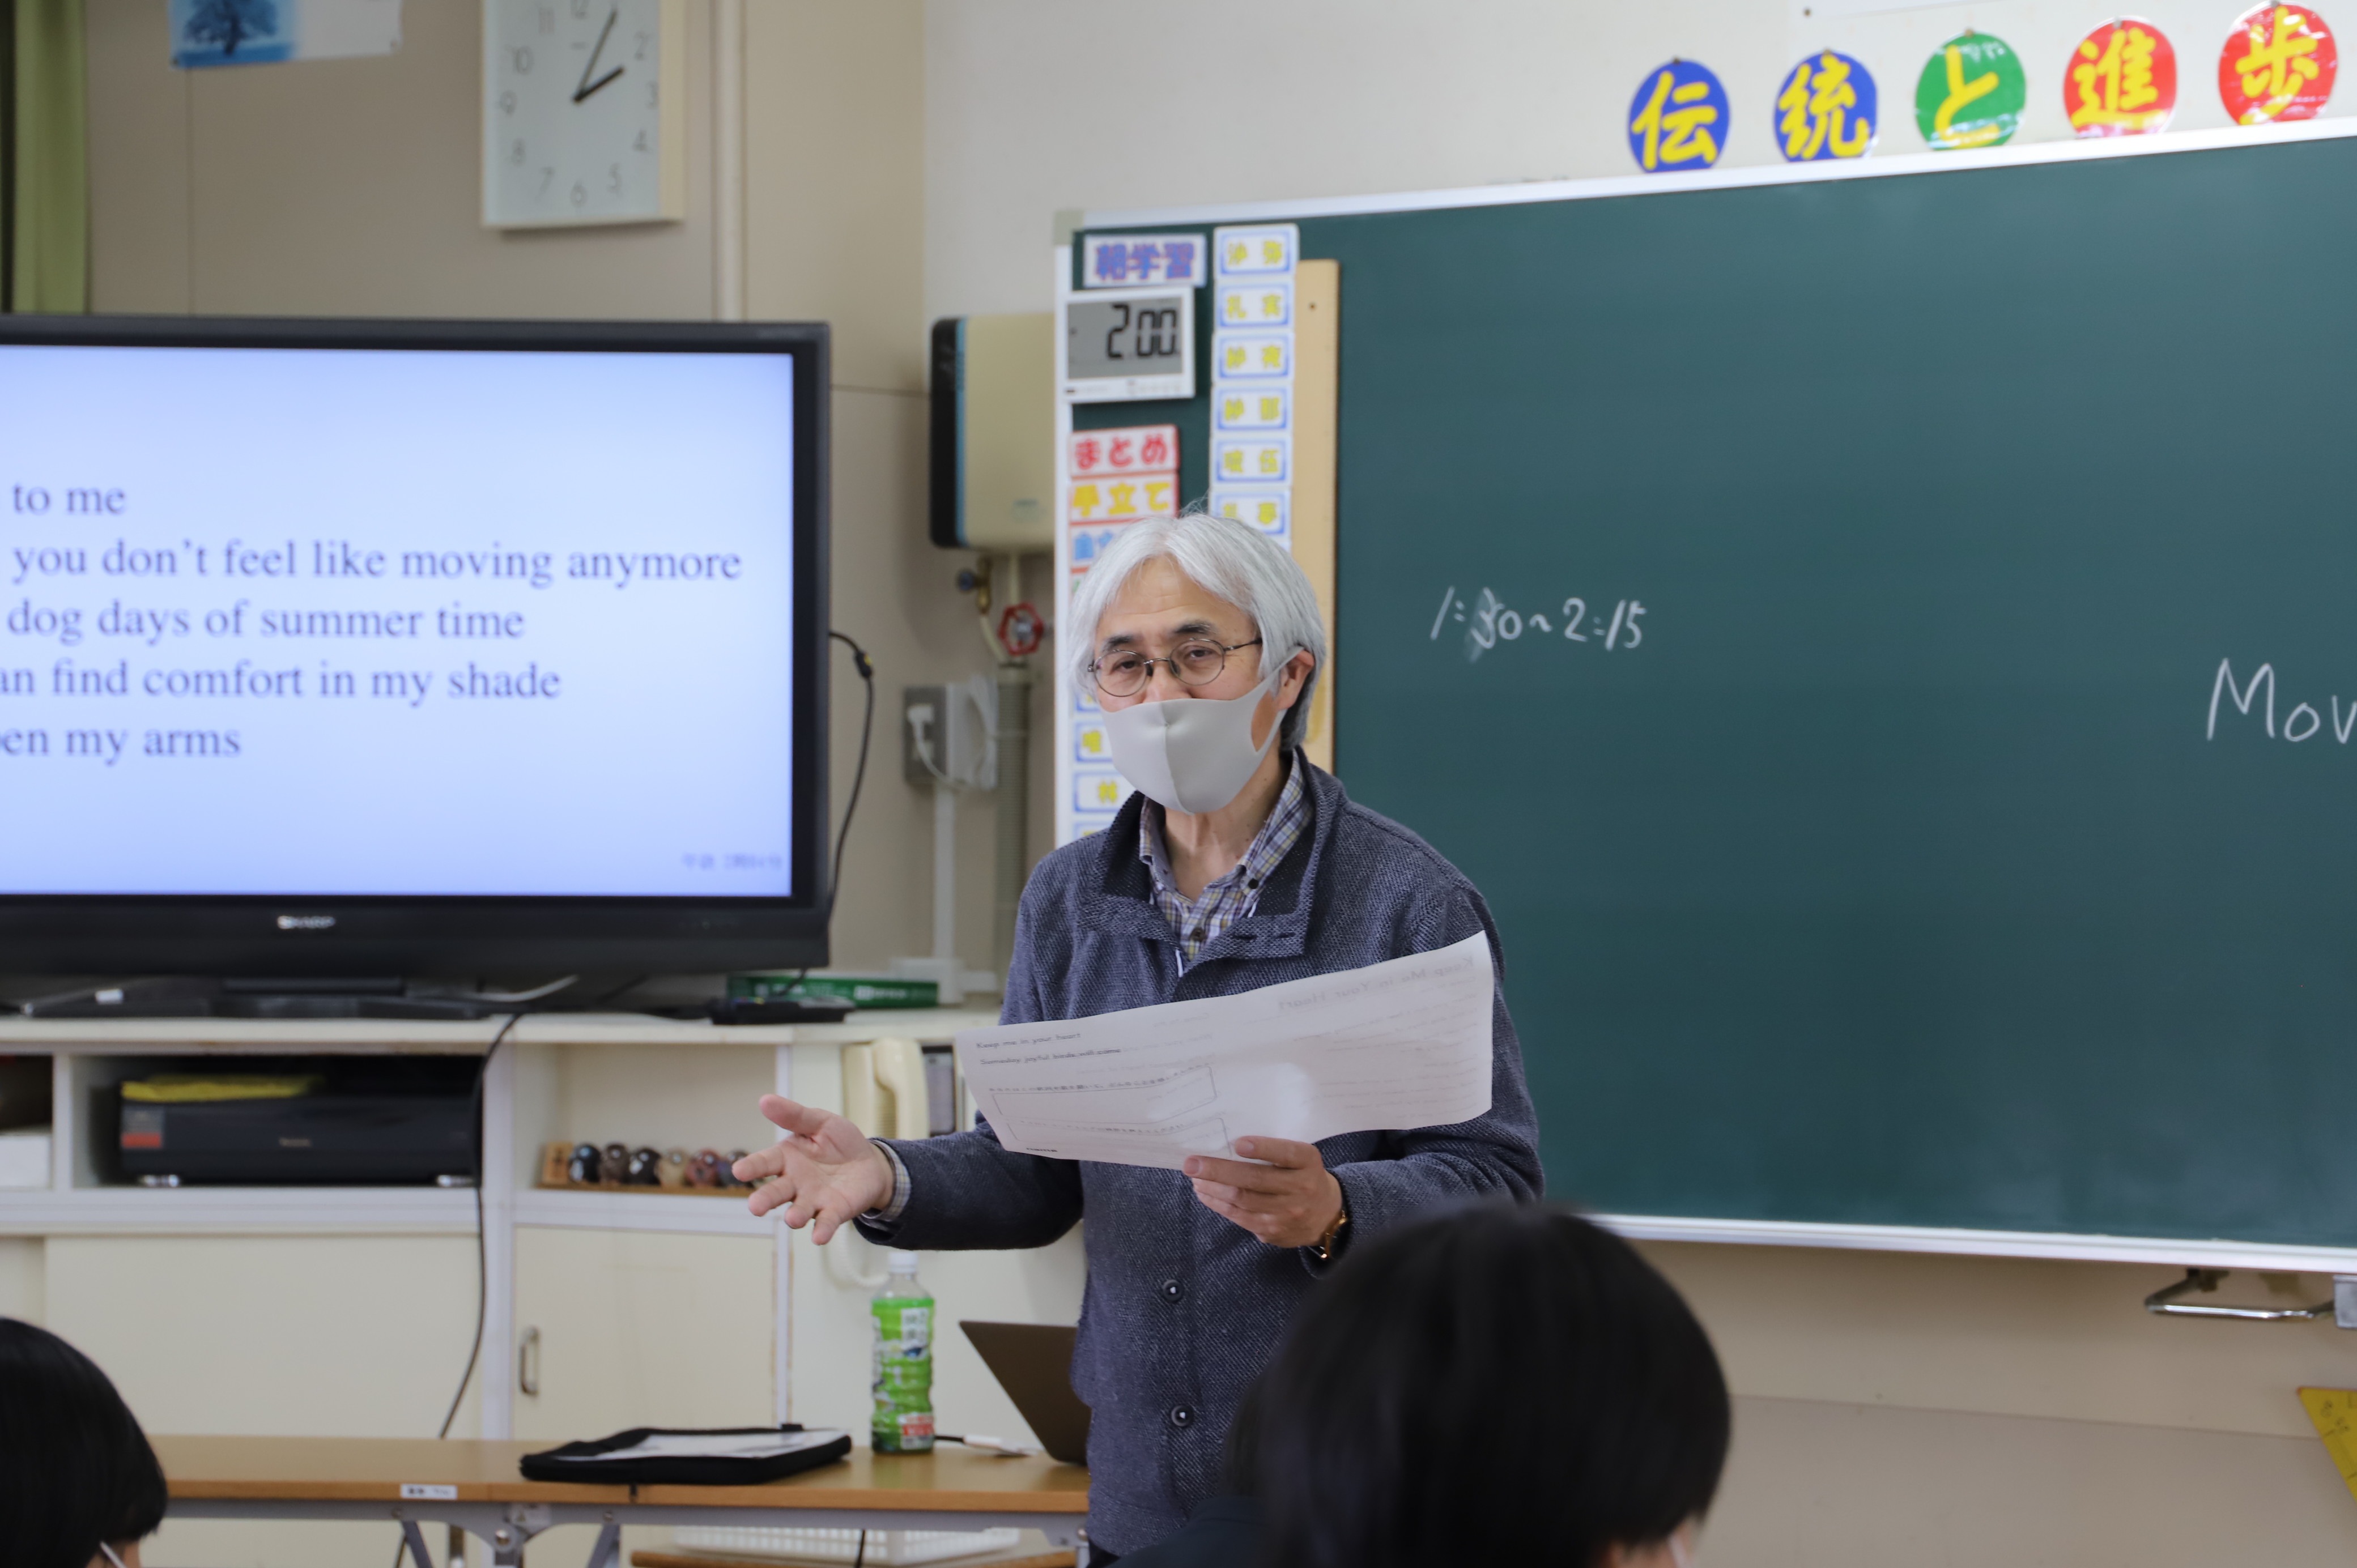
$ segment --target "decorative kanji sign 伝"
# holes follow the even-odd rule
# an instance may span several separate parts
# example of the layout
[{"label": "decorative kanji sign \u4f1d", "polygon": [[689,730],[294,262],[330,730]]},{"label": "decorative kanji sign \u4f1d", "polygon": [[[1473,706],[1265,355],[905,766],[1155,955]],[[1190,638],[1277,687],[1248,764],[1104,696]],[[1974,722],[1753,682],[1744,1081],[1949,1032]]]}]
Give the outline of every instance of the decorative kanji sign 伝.
[{"label": "decorative kanji sign \u4f1d", "polygon": [[2321,17],[2311,8],[2298,5],[2273,4],[2255,6],[2239,18],[2220,57],[2220,92],[2227,113],[2237,124],[2251,125],[2313,118],[2329,102],[2337,74],[2337,43]]},{"label": "decorative kanji sign \u4f1d", "polygon": [[2063,87],[2064,107],[2076,136],[2087,138],[2157,134],[2165,127],[2175,109],[2178,87],[2175,50],[2160,29],[2141,18],[2123,17],[2103,24],[2079,43],[2066,70]]},{"label": "decorative kanji sign \u4f1d", "polygon": [[1627,130],[1631,153],[1647,173],[1708,168],[1719,161],[1731,115],[1727,93],[1716,74],[1697,62],[1675,59],[1647,74],[1632,99]]},{"label": "decorative kanji sign \u4f1d", "polygon": [[1780,152],[1787,160],[1795,162],[1861,157],[1870,150],[1879,121],[1877,87],[1869,71],[1858,59],[1826,49],[1800,61],[1786,77],[1774,103],[1774,130]]},{"label": "decorative kanji sign \u4f1d", "polygon": [[2001,145],[2017,131],[2027,99],[2026,80],[2018,56],[1998,38],[1969,30],[1943,45],[1928,60],[1917,84],[1916,108],[1919,128],[1926,144],[1937,152]]}]

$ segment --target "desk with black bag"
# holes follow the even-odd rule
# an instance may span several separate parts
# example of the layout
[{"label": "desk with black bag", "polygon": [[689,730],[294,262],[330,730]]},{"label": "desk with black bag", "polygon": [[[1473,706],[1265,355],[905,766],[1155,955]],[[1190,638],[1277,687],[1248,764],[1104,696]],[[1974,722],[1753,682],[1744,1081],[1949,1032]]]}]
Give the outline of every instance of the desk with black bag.
[{"label": "desk with black bag", "polygon": [[1076,1544],[1088,1510],[1088,1471],[1044,1458],[986,1455],[950,1444],[919,1455],[877,1455],[856,1446],[844,1458],[766,1482],[747,1485],[606,1484],[527,1479],[522,1461],[547,1445],[532,1442],[401,1439],[167,1436],[153,1439],[167,1478],[170,1518],[393,1521],[404,1527],[414,1553],[423,1552],[422,1525],[454,1525],[487,1541],[494,1565],[522,1564],[526,1544],[544,1530],[572,1523],[600,1527],[587,1568],[615,1568],[623,1526],[719,1525],[873,1530],[1017,1528],[1039,1530],[1060,1548]]}]

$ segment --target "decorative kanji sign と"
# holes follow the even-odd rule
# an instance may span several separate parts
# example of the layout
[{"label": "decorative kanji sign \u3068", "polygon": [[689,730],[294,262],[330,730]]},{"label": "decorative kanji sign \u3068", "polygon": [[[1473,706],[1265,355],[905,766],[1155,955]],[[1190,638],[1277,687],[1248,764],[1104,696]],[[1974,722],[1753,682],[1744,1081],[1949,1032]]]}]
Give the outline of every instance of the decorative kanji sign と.
[{"label": "decorative kanji sign \u3068", "polygon": [[1727,93],[1715,73],[1697,62],[1675,59],[1646,75],[1631,102],[1627,130],[1631,149],[1642,169],[1649,173],[1709,168],[1719,160],[1731,115]]},{"label": "decorative kanji sign \u3068", "polygon": [[2175,53],[2166,36],[2154,25],[2139,18],[2123,17],[2103,24],[2079,43],[2068,65],[2063,86],[2064,107],[2075,134],[2083,138],[2157,134],[2167,125],[2176,104],[2178,86]]},{"label": "decorative kanji sign \u3068", "polygon": [[2250,125],[2314,118],[2330,99],[2337,74],[2337,43],[2320,16],[2311,8],[2297,5],[2271,4],[2256,6],[2240,16],[2220,57],[2220,90],[2224,107],[2236,124]]},{"label": "decorative kanji sign \u3068", "polygon": [[1968,31],[1945,44],[1929,59],[1919,80],[1916,101],[1919,128],[1926,144],[1936,152],[2000,145],[2017,131],[2027,99],[2026,79],[2018,54],[1994,36]]},{"label": "decorative kanji sign \u3068", "polygon": [[1858,59],[1827,49],[1803,60],[1787,75],[1774,104],[1774,126],[1779,150],[1789,162],[1863,157],[1871,148],[1879,121],[1877,87],[1869,71]]}]

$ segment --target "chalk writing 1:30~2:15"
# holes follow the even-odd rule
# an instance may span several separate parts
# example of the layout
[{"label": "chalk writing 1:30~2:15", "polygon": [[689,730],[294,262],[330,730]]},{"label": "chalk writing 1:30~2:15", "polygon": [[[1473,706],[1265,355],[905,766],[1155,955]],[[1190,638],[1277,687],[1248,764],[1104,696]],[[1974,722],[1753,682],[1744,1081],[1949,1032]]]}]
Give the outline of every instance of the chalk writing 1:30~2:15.
[{"label": "chalk writing 1:30~2:15", "polygon": [[1633,650],[1643,643],[1645,632],[1639,621],[1649,612],[1636,598],[1619,598],[1608,611],[1600,599],[1592,609],[1588,601],[1574,595],[1559,604],[1525,612],[1507,607],[1487,585],[1469,603],[1452,585],[1446,590],[1428,635],[1436,643],[1451,625],[1462,625],[1465,657],[1473,662],[1501,642],[1518,641],[1526,637],[1599,647],[1606,651]]}]

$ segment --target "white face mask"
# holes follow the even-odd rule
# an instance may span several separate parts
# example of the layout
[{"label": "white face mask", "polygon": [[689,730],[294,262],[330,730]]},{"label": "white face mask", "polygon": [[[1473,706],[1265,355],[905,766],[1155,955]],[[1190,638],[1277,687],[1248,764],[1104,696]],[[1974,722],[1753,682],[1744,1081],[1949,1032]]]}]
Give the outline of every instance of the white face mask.
[{"label": "white face mask", "polygon": [[1282,664],[1246,694],[1232,699],[1183,698],[1144,702],[1103,714],[1113,763],[1144,794],[1168,809],[1194,814],[1213,811],[1233,801],[1283,728],[1281,713],[1271,725],[1267,738],[1255,747],[1250,735],[1258,703],[1282,680]]}]

